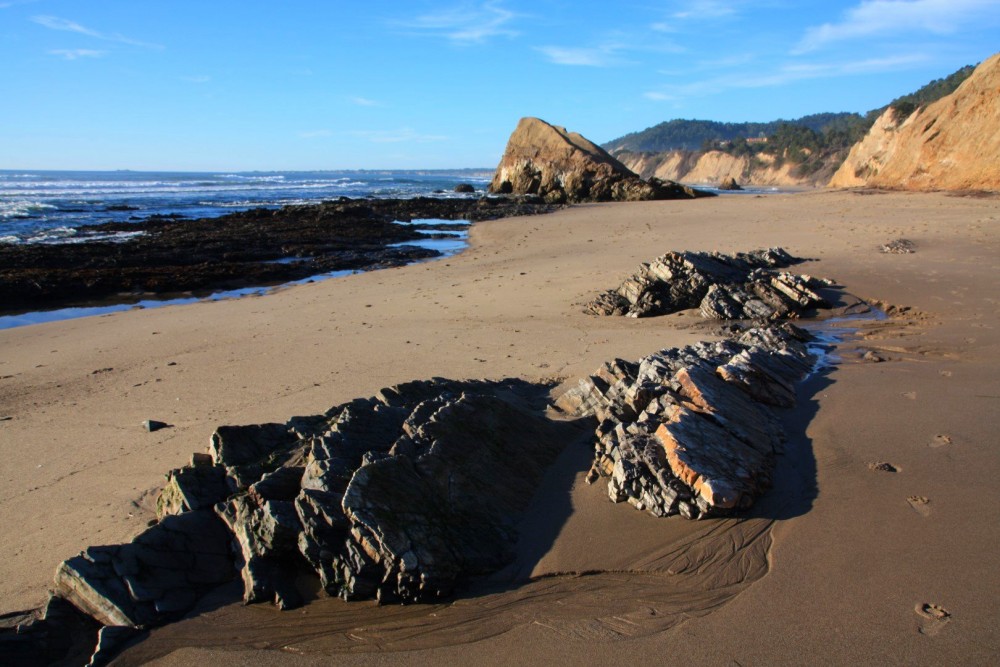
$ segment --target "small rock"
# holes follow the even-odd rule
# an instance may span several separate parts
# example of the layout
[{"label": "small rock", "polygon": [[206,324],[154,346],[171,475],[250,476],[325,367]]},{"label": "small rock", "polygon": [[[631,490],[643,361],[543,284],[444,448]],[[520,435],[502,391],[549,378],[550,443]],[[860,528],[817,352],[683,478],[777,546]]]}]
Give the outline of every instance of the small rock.
[{"label": "small rock", "polygon": [[454,186],[454,193],[475,193],[475,188],[470,184],[466,183],[462,183]]},{"label": "small rock", "polygon": [[879,472],[894,473],[898,472],[898,468],[892,464],[887,462],[870,462],[868,465],[869,469],[874,472]]},{"label": "small rock", "polygon": [[866,362],[873,363],[881,363],[887,360],[877,353],[872,350],[869,350],[863,355],[862,360]]},{"label": "small rock", "polygon": [[143,427],[149,432],[154,432],[169,427],[170,425],[164,422],[155,420],[145,420],[143,423]]},{"label": "small rock", "polygon": [[901,238],[900,239],[896,239],[880,246],[880,251],[884,254],[911,254],[915,252],[916,245],[912,241]]}]

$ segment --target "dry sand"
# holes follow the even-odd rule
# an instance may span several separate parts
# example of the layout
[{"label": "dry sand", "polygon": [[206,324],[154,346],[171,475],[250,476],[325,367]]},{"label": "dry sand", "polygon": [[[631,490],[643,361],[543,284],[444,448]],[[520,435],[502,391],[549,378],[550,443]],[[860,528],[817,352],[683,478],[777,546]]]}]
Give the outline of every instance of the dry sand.
[{"label": "dry sand", "polygon": [[[522,530],[521,557],[512,570],[448,606],[394,608],[321,599],[294,613],[228,603],[224,594],[202,615],[160,630],[122,656],[122,665],[161,658],[161,664],[327,664],[400,664],[462,662],[517,664],[541,662],[710,664],[991,663],[1000,650],[1000,506],[995,480],[1000,479],[1000,346],[1000,199],[924,194],[815,193],[759,197],[744,195],[694,201],[579,206],[547,216],[479,223],[472,231],[472,249],[451,259],[297,287],[263,297],[141,311],[0,331],[0,420],[0,540],[0,611],[40,605],[57,562],[90,544],[124,542],[144,528],[164,473],[203,449],[216,425],[277,421],[318,411],[400,381],[433,376],[576,380],[614,357],[629,359],[710,336],[706,327],[689,314],[642,320],[591,317],[580,313],[580,304],[665,250],[744,250],[776,244],[812,261],[794,270],[835,278],[852,294],[911,309],[865,329],[839,349],[844,363],[803,387],[801,406],[785,418],[792,440],[773,491],[745,519],[688,523],[679,518],[659,520],[607,501],[603,484],[585,485],[586,449],[569,449],[548,477]],[[917,243],[912,255],[881,255],[877,245],[902,236]],[[878,349],[886,363],[861,363],[857,350]],[[140,425],[145,418],[169,422],[171,428],[147,434]],[[512,585],[511,576],[533,574],[530,584]],[[879,461],[893,464],[897,473],[870,469]],[[949,614],[920,613],[935,604]]]}]

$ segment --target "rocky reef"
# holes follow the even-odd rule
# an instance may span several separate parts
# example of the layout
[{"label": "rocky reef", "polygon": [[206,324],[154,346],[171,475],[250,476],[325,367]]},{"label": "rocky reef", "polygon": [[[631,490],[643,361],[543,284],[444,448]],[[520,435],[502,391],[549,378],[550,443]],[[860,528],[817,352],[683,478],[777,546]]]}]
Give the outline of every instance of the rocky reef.
[{"label": "rocky reef", "polygon": [[522,118],[510,138],[489,188],[489,192],[537,195],[552,203],[595,201],[627,201],[693,198],[712,195],[677,183],[655,179],[644,181],[604,150],[579,134],[569,132],[564,128],[551,125],[539,118]]},{"label": "rocky reef", "polygon": [[772,270],[789,266],[799,261],[780,247],[730,255],[714,252],[669,252],[649,263],[643,263],[637,272],[628,278],[617,288],[601,294],[585,305],[585,312],[597,315],[622,315],[630,317],[647,317],[667,314],[697,307],[704,318],[726,320],[776,320],[797,317],[806,310],[827,305],[825,299],[814,290],[830,285],[828,281]]},{"label": "rocky reef", "polygon": [[272,285],[342,270],[366,270],[396,266],[439,255],[435,250],[398,244],[434,238],[408,225],[393,224],[417,219],[480,220],[547,212],[554,208],[534,198],[426,198],[374,200],[343,199],[319,204],[253,209],[215,218],[196,220],[163,216],[128,222],[79,227],[76,239],[118,232],[140,233],[122,242],[96,241],[59,244],[0,245],[0,313],[102,301],[132,302],[150,296]]}]

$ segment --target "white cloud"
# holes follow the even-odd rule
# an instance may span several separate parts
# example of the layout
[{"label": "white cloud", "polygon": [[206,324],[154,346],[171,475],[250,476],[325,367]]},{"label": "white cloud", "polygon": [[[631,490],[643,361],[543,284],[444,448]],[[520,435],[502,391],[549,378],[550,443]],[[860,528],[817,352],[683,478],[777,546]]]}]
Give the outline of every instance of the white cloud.
[{"label": "white cloud", "polygon": [[719,0],[694,0],[684,3],[683,7],[672,14],[672,18],[684,20],[707,18],[719,18],[728,16],[738,13],[732,2],[727,2]]},{"label": "white cloud", "polygon": [[449,138],[441,135],[422,134],[417,132],[410,128],[402,128],[395,130],[378,130],[362,131],[362,130],[351,132],[353,136],[364,138],[374,143],[426,143],[444,141]]},{"label": "white cloud", "polygon": [[863,0],[860,4],[848,10],[839,23],[828,23],[808,29],[796,48],[794,53],[804,53],[817,50],[831,43],[861,38],[893,34],[920,32],[939,34],[953,33],[962,25],[981,18],[989,18],[995,21],[1000,17],[1000,4],[995,0]]},{"label": "white cloud", "polygon": [[48,54],[62,57],[68,60],[75,60],[81,58],[93,58],[105,56],[107,51],[87,49],[54,49],[48,51]]},{"label": "white cloud", "polygon": [[358,106],[369,107],[374,107],[383,106],[378,101],[363,97],[359,96],[350,96],[347,100]]},{"label": "white cloud", "polygon": [[779,67],[773,71],[747,75],[735,74],[652,90],[643,94],[644,98],[656,101],[668,101],[690,97],[697,97],[719,94],[729,90],[778,87],[799,81],[884,72],[897,71],[928,60],[924,54],[905,54],[896,56],[832,63],[790,63]]},{"label": "white cloud", "polygon": [[114,42],[151,49],[164,49],[162,45],[139,41],[117,33],[109,34],[92,29],[70,20],[48,15],[31,16],[32,21],[42,26],[53,30],[73,32],[101,40]]},{"label": "white cloud", "polygon": [[397,26],[409,30],[431,35],[444,37],[457,44],[480,43],[497,36],[510,37],[518,36],[518,32],[508,26],[518,15],[502,6],[502,2],[494,0],[477,4],[466,3],[444,10],[419,16],[403,22],[398,22]]},{"label": "white cloud", "polygon": [[537,50],[545,55],[549,61],[555,64],[575,66],[608,67],[628,63],[620,54],[621,47],[616,45],[598,47],[565,47],[549,46],[537,47]]},{"label": "white cloud", "polygon": [[305,131],[298,134],[299,137],[304,139],[319,138],[332,136],[332,132],[327,129],[318,129],[320,130]]}]

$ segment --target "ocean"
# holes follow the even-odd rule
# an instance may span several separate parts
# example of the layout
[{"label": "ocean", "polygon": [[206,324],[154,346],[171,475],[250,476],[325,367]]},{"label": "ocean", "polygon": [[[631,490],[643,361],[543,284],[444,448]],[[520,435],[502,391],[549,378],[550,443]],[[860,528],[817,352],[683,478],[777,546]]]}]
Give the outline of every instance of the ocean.
[{"label": "ocean", "polygon": [[[492,170],[480,170],[358,171],[193,172],[90,171],[22,171],[0,170],[0,243],[64,243],[103,239],[81,233],[78,229],[85,225],[143,219],[153,215],[205,218],[252,208],[314,203],[343,197],[409,198],[422,195],[444,197],[480,197],[492,176]],[[458,194],[453,191],[458,183],[470,183],[478,192],[474,194]],[[130,235],[126,232],[115,237],[123,239]]]}]

